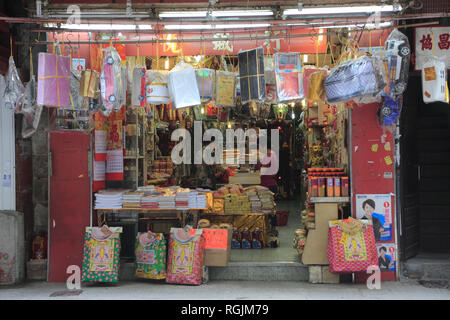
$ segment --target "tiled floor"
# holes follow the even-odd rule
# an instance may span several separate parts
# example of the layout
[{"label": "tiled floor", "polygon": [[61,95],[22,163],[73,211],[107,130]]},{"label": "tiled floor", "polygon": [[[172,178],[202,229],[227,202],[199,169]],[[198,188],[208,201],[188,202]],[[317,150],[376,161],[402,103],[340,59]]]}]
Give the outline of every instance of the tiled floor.
[{"label": "tiled floor", "polygon": [[295,200],[285,201],[278,201],[277,204],[276,210],[289,210],[290,212],[287,226],[277,227],[279,233],[280,247],[276,248],[265,248],[261,250],[255,249],[232,249],[231,254],[231,262],[274,262],[287,261],[300,262],[300,261],[297,251],[292,246],[292,241],[294,237],[295,230],[299,227],[300,221],[300,210],[301,202],[299,198]]}]

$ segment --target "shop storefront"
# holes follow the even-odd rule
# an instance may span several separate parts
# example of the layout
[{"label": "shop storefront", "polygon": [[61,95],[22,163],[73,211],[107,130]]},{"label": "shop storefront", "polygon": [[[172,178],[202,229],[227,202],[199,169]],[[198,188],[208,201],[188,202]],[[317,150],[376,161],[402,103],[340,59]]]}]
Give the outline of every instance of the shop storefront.
[{"label": "shop storefront", "polygon": [[[394,20],[396,9],[391,7],[392,22],[360,30],[341,26],[249,25],[233,28],[194,28],[181,19],[141,21],[129,19],[122,24],[112,22],[107,30],[99,23],[72,25],[49,21],[38,28],[47,38],[33,41],[48,48],[38,53],[32,42],[17,42],[18,50],[29,50],[31,81],[24,84],[17,76],[13,56],[6,75],[1,116],[2,141],[6,138],[4,120],[5,109],[23,115],[22,138],[28,138],[36,134],[41,117],[47,116],[48,229],[33,237],[28,256],[28,278],[65,283],[68,268],[79,268],[82,283],[121,281],[124,265],[131,266],[133,277],[162,280],[171,283],[199,285],[207,279],[208,268],[226,268],[236,262],[292,262],[308,268],[310,282],[335,283],[346,281],[342,275],[353,274],[353,282],[366,282],[373,265],[384,282],[400,280],[400,262],[422,252],[448,252],[447,196],[446,177],[434,180],[447,171],[447,100],[445,28],[425,27],[408,28]],[[425,57],[418,53],[422,28],[433,29],[436,51]],[[2,193],[14,180],[14,170],[2,172]],[[414,185],[411,181],[413,170],[420,172]],[[415,30],[416,40],[412,41],[411,30]],[[418,127],[421,136],[412,136]],[[440,142],[432,141],[437,133]]]}]

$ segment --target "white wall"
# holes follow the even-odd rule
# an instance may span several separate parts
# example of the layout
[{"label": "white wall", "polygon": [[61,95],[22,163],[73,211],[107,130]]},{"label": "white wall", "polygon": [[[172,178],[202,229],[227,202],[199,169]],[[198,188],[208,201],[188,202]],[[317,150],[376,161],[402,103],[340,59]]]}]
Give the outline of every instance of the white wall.
[{"label": "white wall", "polygon": [[14,111],[4,107],[3,94],[5,86],[5,81],[4,77],[0,75],[0,210],[16,210],[16,196],[15,192],[16,188],[15,183],[15,142],[14,119]]}]

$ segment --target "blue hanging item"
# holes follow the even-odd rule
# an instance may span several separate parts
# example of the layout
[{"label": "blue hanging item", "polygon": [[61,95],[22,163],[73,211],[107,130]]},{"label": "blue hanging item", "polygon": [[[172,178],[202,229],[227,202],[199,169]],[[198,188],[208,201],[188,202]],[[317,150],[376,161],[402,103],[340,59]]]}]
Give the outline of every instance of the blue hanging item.
[{"label": "blue hanging item", "polygon": [[384,96],[384,102],[380,110],[379,109],[380,124],[383,126],[391,126],[396,124],[398,119],[400,116],[401,108],[401,104],[399,100],[395,98],[395,99],[388,96]]}]

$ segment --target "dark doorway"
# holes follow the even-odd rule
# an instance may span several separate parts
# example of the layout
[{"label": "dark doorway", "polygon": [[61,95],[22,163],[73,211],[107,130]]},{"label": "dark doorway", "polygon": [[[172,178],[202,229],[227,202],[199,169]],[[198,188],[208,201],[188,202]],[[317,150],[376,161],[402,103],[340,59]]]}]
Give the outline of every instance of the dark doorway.
[{"label": "dark doorway", "polygon": [[443,103],[424,104],[422,94],[421,73],[412,73],[404,97],[404,107],[400,121],[400,141],[401,159],[400,175],[401,231],[400,244],[401,260],[408,259],[420,253],[450,252],[450,105]]}]

